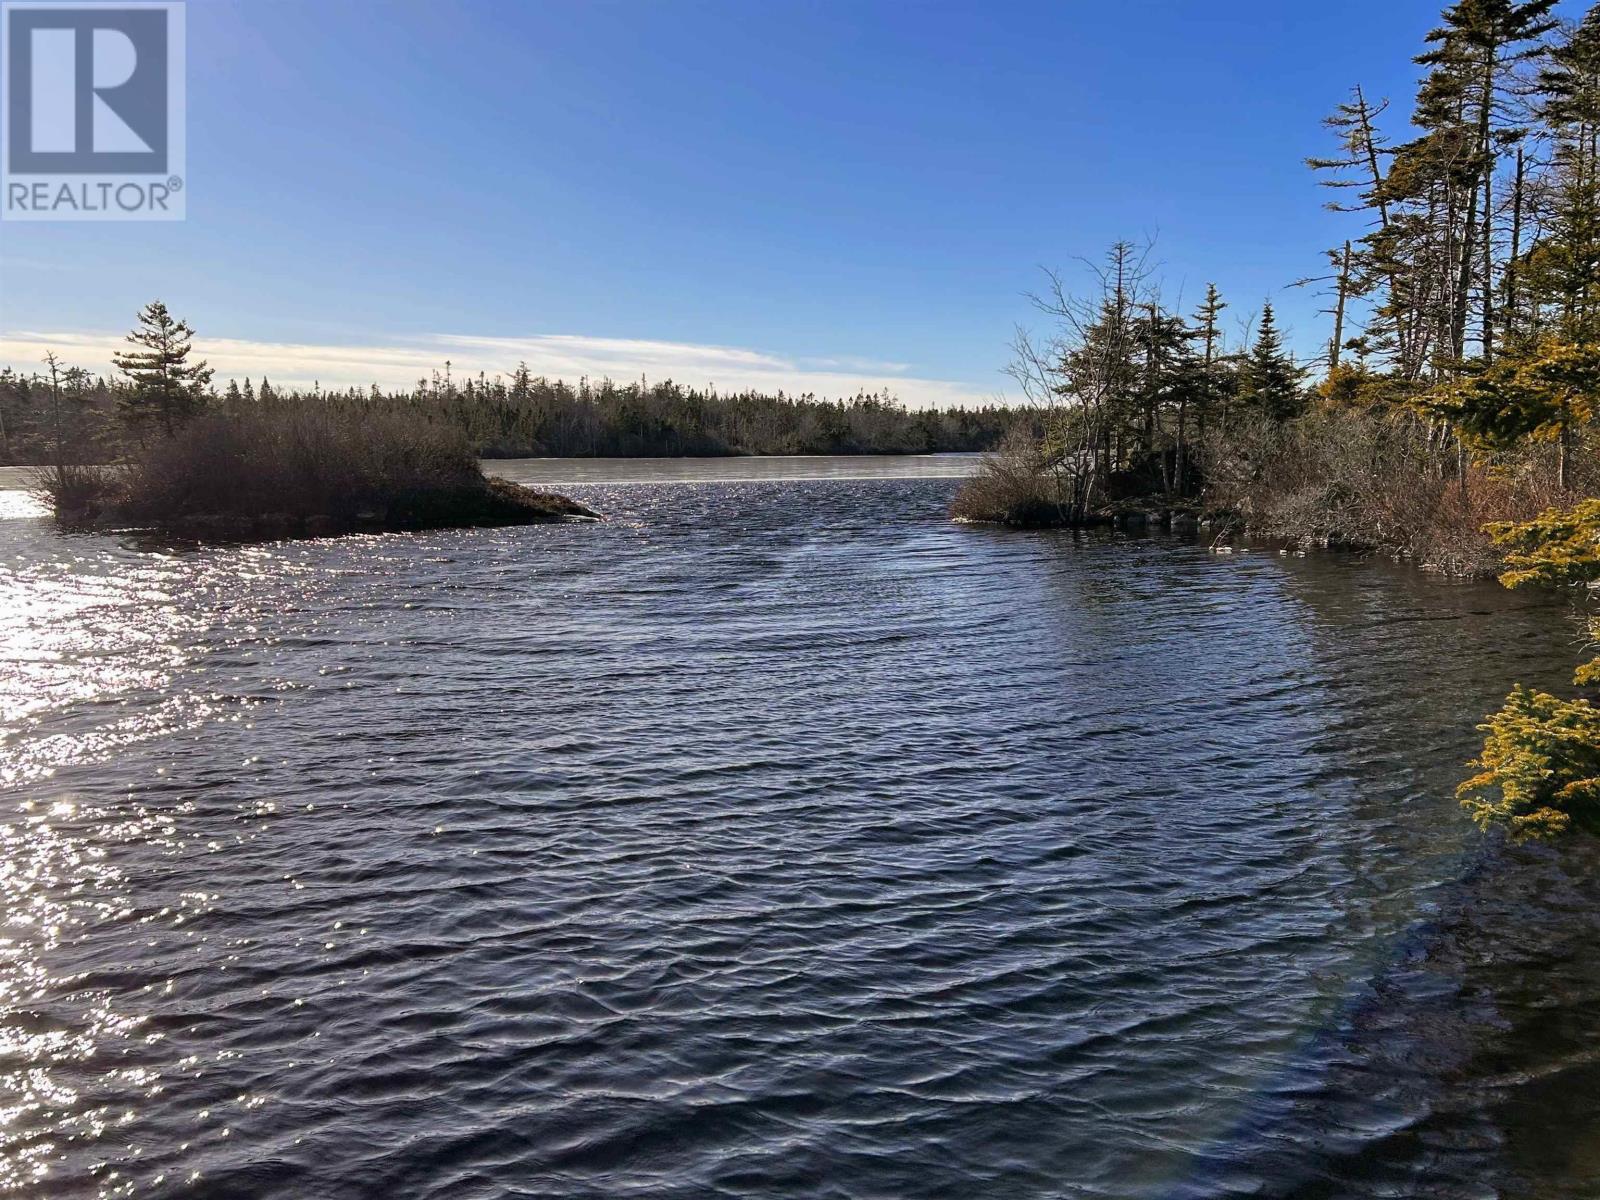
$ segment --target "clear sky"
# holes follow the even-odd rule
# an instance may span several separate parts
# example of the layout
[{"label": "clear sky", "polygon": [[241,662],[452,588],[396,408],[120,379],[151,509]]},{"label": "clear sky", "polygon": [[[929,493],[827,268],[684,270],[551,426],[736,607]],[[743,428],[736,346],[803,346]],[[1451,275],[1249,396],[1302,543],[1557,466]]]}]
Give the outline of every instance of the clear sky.
[{"label": "clear sky", "polygon": [[1215,279],[1240,317],[1271,298],[1306,352],[1326,337],[1317,297],[1285,286],[1322,268],[1321,250],[1360,230],[1331,212],[1302,159],[1330,148],[1319,121],[1355,82],[1408,110],[1422,35],[1437,21],[1438,0],[979,3],[416,0],[189,0],[188,221],[177,224],[0,224],[0,360],[29,369],[47,342],[94,368],[143,302],[157,295],[196,325],[215,364],[287,381],[404,383],[449,357],[460,370],[508,371],[523,357],[539,370],[841,391],[888,384],[910,403],[979,399],[1006,391],[1007,345],[1043,263],[1067,268],[1119,237],[1157,237],[1167,296],[1190,304]]}]

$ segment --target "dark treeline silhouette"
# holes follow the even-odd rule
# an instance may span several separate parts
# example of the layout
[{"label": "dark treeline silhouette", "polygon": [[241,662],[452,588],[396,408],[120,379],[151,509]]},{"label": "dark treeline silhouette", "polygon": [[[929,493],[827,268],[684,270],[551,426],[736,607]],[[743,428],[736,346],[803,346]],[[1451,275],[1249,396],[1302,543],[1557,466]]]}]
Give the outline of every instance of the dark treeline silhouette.
[{"label": "dark treeline silhouette", "polygon": [[117,460],[137,439],[166,431],[204,409],[239,411],[243,406],[312,401],[349,417],[378,414],[414,417],[419,423],[454,425],[483,457],[590,457],[973,452],[993,449],[1010,429],[1033,418],[1026,412],[997,405],[913,410],[886,394],[862,393],[849,400],[692,388],[673,382],[560,381],[537,377],[521,367],[508,379],[479,376],[457,384],[441,376],[409,390],[279,390],[268,381],[230,381],[220,388],[186,385],[167,388],[171,400],[162,401],[162,378],[133,376],[137,363],[115,378],[99,378],[77,369],[61,369],[54,387],[48,374],[0,371],[0,462],[43,463],[54,461],[57,432],[74,462]]}]

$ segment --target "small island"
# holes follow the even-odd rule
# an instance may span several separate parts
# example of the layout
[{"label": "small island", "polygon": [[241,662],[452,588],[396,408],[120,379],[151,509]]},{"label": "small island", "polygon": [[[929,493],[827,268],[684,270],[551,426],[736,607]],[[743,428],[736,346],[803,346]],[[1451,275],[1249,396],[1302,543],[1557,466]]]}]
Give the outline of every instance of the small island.
[{"label": "small island", "polygon": [[[117,363],[131,381],[120,408],[133,436],[121,463],[86,466],[70,462],[59,437],[55,463],[41,470],[37,489],[60,523],[82,529],[141,529],[195,541],[237,541],[368,532],[521,525],[600,516],[578,501],[485,475],[471,443],[457,424],[383,406],[337,408],[297,395],[239,404],[208,393],[211,371],[203,361],[190,361],[192,330],[157,301],[147,306]],[[52,393],[59,398],[58,365],[51,359]]]},{"label": "small island", "polygon": [[537,491],[511,481],[484,475],[474,459],[470,469],[430,478],[352,477],[359,486],[342,496],[328,496],[322,487],[268,497],[266,490],[248,485],[207,496],[206,489],[164,489],[141,464],[107,467],[67,467],[63,474],[52,468],[42,474],[39,489],[61,525],[75,530],[143,530],[183,539],[205,542],[230,542],[453,528],[516,526],[570,520],[599,520],[601,514],[564,495]]}]

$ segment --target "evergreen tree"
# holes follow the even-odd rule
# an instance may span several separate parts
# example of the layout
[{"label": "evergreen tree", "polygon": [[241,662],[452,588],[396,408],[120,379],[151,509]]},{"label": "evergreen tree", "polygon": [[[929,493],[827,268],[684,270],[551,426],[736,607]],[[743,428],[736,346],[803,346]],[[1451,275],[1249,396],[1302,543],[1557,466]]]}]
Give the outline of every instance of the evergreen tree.
[{"label": "evergreen tree", "polygon": [[121,411],[129,421],[141,424],[158,419],[169,437],[178,423],[192,415],[202,406],[213,373],[204,361],[189,362],[193,329],[184,321],[173,319],[163,302],[155,300],[138,313],[139,326],[125,338],[131,348],[113,354],[113,363],[127,378],[127,388],[121,400]]},{"label": "evergreen tree", "polygon": [[1224,347],[1218,321],[1222,311],[1228,307],[1214,283],[1207,283],[1206,296],[1194,314],[1195,323],[1191,336],[1199,343],[1198,360],[1200,378],[1195,400],[1200,441],[1204,441],[1206,422],[1213,413],[1218,413],[1226,424],[1228,398],[1232,389],[1223,360]]},{"label": "evergreen tree", "polygon": [[1518,64],[1544,55],[1545,47],[1538,41],[1558,25],[1550,16],[1557,0],[1460,0],[1442,13],[1443,24],[1426,37],[1434,48],[1418,57],[1417,63],[1434,68],[1420,90],[1415,123],[1429,131],[1438,151],[1448,156],[1451,214],[1460,211],[1459,224],[1450,221],[1446,253],[1455,276],[1450,294],[1449,326],[1451,358],[1456,365],[1463,359],[1471,290],[1476,282],[1481,300],[1480,348],[1486,360],[1494,354],[1495,234],[1494,184],[1501,151],[1520,137],[1521,130],[1504,124],[1505,96]]},{"label": "evergreen tree", "polygon": [[1304,412],[1305,398],[1301,386],[1303,372],[1284,349],[1271,303],[1264,305],[1255,340],[1243,365],[1241,385],[1242,401],[1268,419],[1277,422],[1290,420]]},{"label": "evergreen tree", "polygon": [[1542,233],[1528,255],[1527,272],[1535,326],[1553,326],[1566,340],[1600,341],[1600,6],[1596,6],[1551,52],[1550,63],[1539,79],[1540,115],[1546,125],[1552,149]]},{"label": "evergreen tree", "polygon": [[1359,189],[1355,201],[1335,200],[1326,205],[1331,211],[1365,213],[1375,228],[1357,242],[1346,242],[1338,263],[1339,300],[1335,333],[1330,345],[1331,367],[1337,366],[1340,352],[1346,347],[1343,321],[1348,300],[1366,296],[1381,286],[1384,290],[1364,336],[1370,343],[1381,338],[1394,352],[1400,363],[1410,362],[1406,339],[1408,324],[1395,320],[1402,291],[1401,274],[1397,264],[1384,254],[1391,240],[1391,206],[1384,165],[1393,153],[1376,124],[1388,107],[1388,100],[1370,103],[1360,85],[1352,89],[1352,99],[1343,103],[1323,123],[1338,136],[1340,154],[1335,157],[1311,157],[1306,164],[1314,170],[1332,173],[1321,185],[1334,189]]}]

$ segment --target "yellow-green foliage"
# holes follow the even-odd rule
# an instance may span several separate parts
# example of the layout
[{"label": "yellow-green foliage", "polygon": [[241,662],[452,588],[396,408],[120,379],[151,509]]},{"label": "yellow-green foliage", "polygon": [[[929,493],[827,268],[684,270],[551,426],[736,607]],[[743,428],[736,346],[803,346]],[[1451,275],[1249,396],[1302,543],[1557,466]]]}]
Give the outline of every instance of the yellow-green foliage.
[{"label": "yellow-green foliage", "polygon": [[[1600,580],[1600,499],[1588,499],[1567,510],[1549,510],[1527,523],[1494,523],[1487,528],[1496,544],[1506,549],[1506,569],[1498,578],[1508,589],[1529,586],[1595,586]],[[1573,680],[1579,687],[1600,684],[1600,657],[1579,666]],[[1600,643],[1600,617],[1589,618],[1588,629],[1591,641]]]},{"label": "yellow-green foliage", "polygon": [[1565,833],[1575,822],[1593,826],[1600,801],[1600,711],[1586,700],[1567,701],[1543,692],[1535,692],[1518,685],[1508,697],[1505,706],[1481,727],[1487,734],[1481,756],[1472,763],[1480,772],[1460,785],[1457,795],[1479,826],[1504,825],[1516,840]]},{"label": "yellow-green foliage", "polygon": [[1412,403],[1416,398],[1417,386],[1388,373],[1370,371],[1360,366],[1341,364],[1332,367],[1326,377],[1315,389],[1325,409],[1339,411],[1385,411]]},{"label": "yellow-green foliage", "polygon": [[[1574,673],[1574,683],[1581,687],[1591,687],[1600,686],[1600,658],[1595,658],[1579,666]],[[1590,617],[1587,622],[1587,631],[1591,644],[1600,643],[1600,617]]]},{"label": "yellow-green foliage", "polygon": [[1501,522],[1486,527],[1496,544],[1506,549],[1506,570],[1499,579],[1508,589],[1532,585],[1553,586],[1587,584],[1600,580],[1600,499],[1588,499],[1567,510],[1550,509],[1531,521],[1521,523]]},{"label": "yellow-green foliage", "polygon": [[[1479,826],[1504,825],[1516,839],[1558,835],[1576,824],[1600,826],[1600,710],[1585,699],[1569,700],[1518,686],[1482,727],[1487,736],[1480,757],[1472,763],[1480,772],[1459,787],[1458,796]],[[1495,524],[1488,529],[1496,543],[1507,550],[1506,567],[1499,580],[1507,587],[1593,585],[1600,577],[1600,499],[1588,499],[1567,510],[1549,510],[1530,522]],[[1580,686],[1600,683],[1600,658],[1579,667],[1574,680]],[[1590,636],[1600,641],[1600,618],[1589,619]]]},{"label": "yellow-green foliage", "polygon": [[1595,419],[1600,398],[1600,346],[1548,336],[1519,354],[1506,356],[1472,375],[1438,388],[1420,404],[1427,412],[1451,419],[1464,439],[1480,449],[1510,448],[1525,439],[1553,441],[1566,429]]}]

